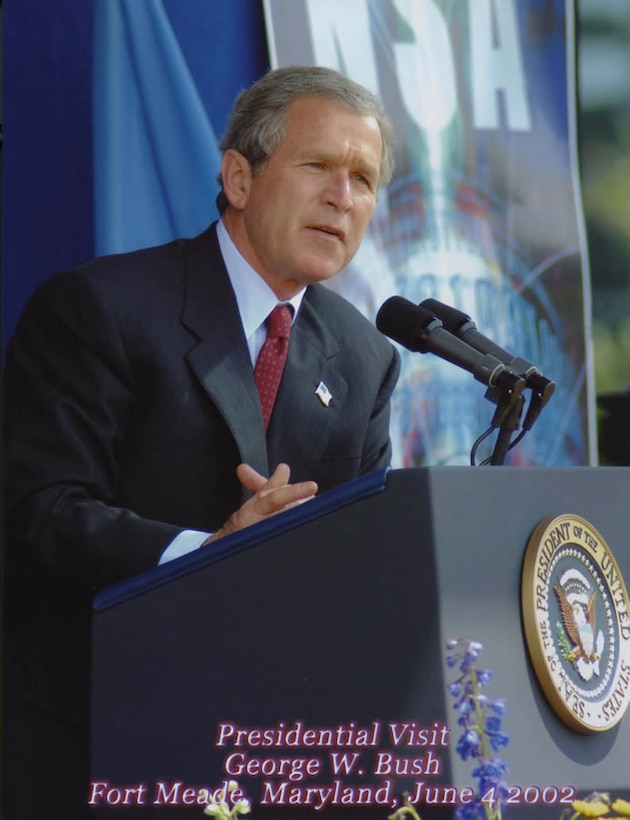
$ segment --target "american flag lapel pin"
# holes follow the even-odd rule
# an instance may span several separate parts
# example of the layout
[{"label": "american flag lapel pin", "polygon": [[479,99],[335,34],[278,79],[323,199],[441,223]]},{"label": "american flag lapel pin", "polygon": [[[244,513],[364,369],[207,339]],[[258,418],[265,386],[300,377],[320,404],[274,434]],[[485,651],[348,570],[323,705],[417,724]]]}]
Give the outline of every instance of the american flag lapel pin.
[{"label": "american flag lapel pin", "polygon": [[330,402],[333,397],[329,390],[323,381],[320,381],[315,390],[315,394],[320,400],[324,406],[329,407]]}]

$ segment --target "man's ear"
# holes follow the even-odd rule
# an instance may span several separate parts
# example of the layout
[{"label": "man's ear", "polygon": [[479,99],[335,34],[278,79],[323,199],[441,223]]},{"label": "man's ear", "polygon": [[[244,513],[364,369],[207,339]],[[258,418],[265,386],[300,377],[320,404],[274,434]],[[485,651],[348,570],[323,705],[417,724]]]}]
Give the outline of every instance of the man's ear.
[{"label": "man's ear", "polygon": [[238,210],[243,210],[247,204],[252,176],[251,166],[246,158],[240,153],[233,149],[229,149],[223,155],[221,167],[221,174],[224,192],[231,206]]}]

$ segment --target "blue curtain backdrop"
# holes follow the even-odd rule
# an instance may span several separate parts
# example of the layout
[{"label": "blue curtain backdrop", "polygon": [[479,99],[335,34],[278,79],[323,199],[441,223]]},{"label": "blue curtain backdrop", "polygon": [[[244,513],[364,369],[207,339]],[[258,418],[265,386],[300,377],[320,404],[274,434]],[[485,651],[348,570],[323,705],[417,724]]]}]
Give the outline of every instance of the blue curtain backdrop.
[{"label": "blue curtain backdrop", "polygon": [[220,169],[220,154],[215,135],[161,0],[124,1],[97,0],[95,25],[94,108],[95,248],[98,255],[154,245],[174,237],[201,231],[216,215],[213,201],[218,191],[216,176]]},{"label": "blue curtain backdrop", "polygon": [[[3,244],[3,336],[5,343],[29,294],[45,277],[111,250],[168,240],[175,235],[191,235],[204,227],[214,214],[216,151],[214,136],[221,136],[235,95],[267,70],[268,62],[262,4],[256,0],[110,0],[9,0],[3,7],[4,47]],[[114,186],[111,168],[125,169],[125,188]],[[165,206],[161,188],[169,185],[169,206]],[[157,124],[154,137],[149,138],[148,128]],[[184,194],[185,177],[193,181]]]}]

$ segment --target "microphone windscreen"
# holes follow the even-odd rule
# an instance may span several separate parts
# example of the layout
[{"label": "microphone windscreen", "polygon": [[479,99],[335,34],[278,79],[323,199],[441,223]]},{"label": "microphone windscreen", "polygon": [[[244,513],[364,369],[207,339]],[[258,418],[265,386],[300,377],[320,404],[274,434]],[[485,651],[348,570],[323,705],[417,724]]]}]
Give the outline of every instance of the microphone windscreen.
[{"label": "microphone windscreen", "polygon": [[452,307],[432,298],[428,298],[419,303],[442,321],[443,325],[449,332],[457,334],[462,326],[472,321],[468,315]]},{"label": "microphone windscreen", "polygon": [[381,332],[408,349],[415,352],[426,352],[425,342],[426,338],[425,329],[435,318],[430,312],[418,306],[401,296],[393,296],[384,302],[378,312],[376,319],[376,326]]}]

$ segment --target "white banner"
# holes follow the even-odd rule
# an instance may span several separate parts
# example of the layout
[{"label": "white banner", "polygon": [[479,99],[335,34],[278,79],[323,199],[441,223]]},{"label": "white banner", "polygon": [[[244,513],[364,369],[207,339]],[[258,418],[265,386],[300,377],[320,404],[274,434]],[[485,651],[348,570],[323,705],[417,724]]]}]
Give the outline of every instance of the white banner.
[{"label": "white banner", "polygon": [[[590,295],[576,160],[574,110],[574,41],[572,4],[556,1],[552,14],[541,15],[540,4],[529,0],[460,0],[266,0],[265,8],[272,65],[319,64],[337,68],[381,97],[395,125],[397,169],[390,187],[380,195],[378,208],[360,252],[332,284],[372,319],[385,298],[397,293],[417,303],[430,296],[465,311],[494,342],[531,362],[557,385],[556,392],[525,439],[509,455],[510,464],[574,465],[595,463],[593,376],[589,347]],[[484,388],[468,374],[436,358],[402,351],[403,367],[393,406],[394,467],[467,462],[473,441],[490,423],[494,408],[484,400]]]}]

